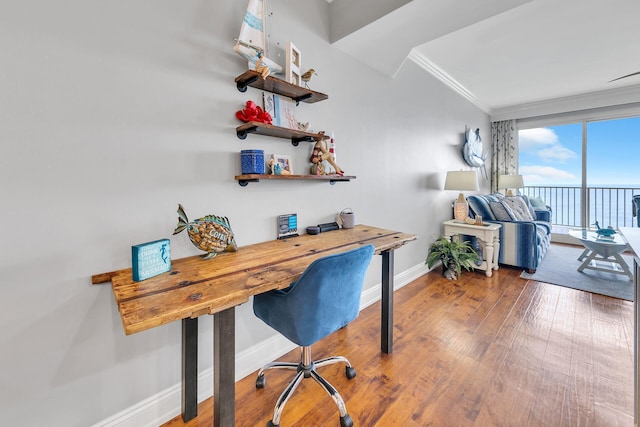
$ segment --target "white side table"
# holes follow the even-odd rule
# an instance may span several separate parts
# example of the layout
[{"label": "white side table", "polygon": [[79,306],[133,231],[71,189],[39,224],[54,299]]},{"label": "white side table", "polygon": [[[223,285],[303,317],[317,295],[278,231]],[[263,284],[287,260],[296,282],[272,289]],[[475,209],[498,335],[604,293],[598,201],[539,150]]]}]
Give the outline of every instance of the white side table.
[{"label": "white side table", "polygon": [[500,224],[488,223],[480,226],[457,222],[454,220],[444,221],[444,236],[450,238],[455,235],[469,235],[474,236],[479,239],[484,243],[485,251],[483,263],[475,268],[486,271],[486,276],[491,278],[493,270],[499,270],[498,259],[500,245],[499,234]]}]

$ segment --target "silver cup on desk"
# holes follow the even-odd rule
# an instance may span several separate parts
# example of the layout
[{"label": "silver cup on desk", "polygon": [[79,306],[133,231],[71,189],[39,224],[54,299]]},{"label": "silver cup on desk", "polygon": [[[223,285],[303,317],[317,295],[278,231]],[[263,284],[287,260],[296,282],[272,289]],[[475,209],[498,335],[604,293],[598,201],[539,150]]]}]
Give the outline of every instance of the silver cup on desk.
[{"label": "silver cup on desk", "polygon": [[346,208],[341,211],[339,215],[339,219],[342,225],[342,228],[346,229],[350,229],[354,228],[355,224],[355,215],[352,210],[351,208]]}]

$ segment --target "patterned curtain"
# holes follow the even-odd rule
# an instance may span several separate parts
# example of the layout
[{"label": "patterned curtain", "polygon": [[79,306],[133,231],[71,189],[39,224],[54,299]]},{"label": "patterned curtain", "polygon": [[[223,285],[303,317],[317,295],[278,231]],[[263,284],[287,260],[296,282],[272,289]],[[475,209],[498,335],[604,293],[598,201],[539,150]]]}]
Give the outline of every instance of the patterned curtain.
[{"label": "patterned curtain", "polygon": [[499,175],[508,174],[518,174],[518,152],[519,148],[518,139],[518,135],[515,118],[514,120],[509,120],[497,122],[492,122],[491,128],[492,146],[491,185],[491,191],[496,193],[497,189]]}]

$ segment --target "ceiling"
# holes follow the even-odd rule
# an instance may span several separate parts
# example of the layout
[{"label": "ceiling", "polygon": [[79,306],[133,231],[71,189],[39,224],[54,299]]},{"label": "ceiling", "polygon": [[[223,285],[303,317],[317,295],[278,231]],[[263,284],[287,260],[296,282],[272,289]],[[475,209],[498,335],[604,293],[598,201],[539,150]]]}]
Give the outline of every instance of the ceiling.
[{"label": "ceiling", "polygon": [[368,0],[328,0],[331,4],[332,45],[393,78],[406,60],[413,61],[488,112],[530,103],[580,95],[640,89],[640,74],[612,82],[616,78],[640,71],[640,1],[636,0],[471,0],[387,0],[384,7],[374,11]]}]

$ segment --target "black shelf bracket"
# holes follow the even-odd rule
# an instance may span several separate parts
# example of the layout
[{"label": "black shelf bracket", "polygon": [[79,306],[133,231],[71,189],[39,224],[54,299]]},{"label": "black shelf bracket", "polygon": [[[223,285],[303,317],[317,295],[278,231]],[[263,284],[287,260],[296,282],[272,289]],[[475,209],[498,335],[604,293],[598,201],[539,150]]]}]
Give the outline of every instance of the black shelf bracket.
[{"label": "black shelf bracket", "polygon": [[350,180],[346,179],[339,179],[335,180],[333,179],[329,181],[330,183],[330,185],[335,185],[336,182],[350,182]]},{"label": "black shelf bracket", "polygon": [[237,133],[237,137],[242,140],[246,139],[248,134],[251,133],[255,133],[258,129],[258,127],[256,126],[252,126],[243,130],[238,130]]},{"label": "black shelf bracket", "polygon": [[296,106],[298,106],[300,102],[312,97],[312,93],[309,93],[293,98],[296,103]]},{"label": "black shelf bracket", "polygon": [[252,77],[246,80],[242,81],[238,81],[236,85],[238,90],[243,93],[246,92],[248,86],[258,80],[259,76],[252,76]]},{"label": "black shelf bracket", "polygon": [[261,180],[257,179],[240,179],[242,180],[238,180],[238,184],[242,187],[246,187],[249,183],[250,182],[258,182]]},{"label": "black shelf bracket", "polygon": [[293,146],[296,147],[298,146],[300,142],[312,142],[316,140],[311,136],[303,136],[301,137],[292,137],[291,141]]}]

